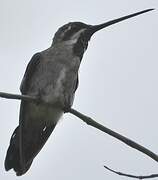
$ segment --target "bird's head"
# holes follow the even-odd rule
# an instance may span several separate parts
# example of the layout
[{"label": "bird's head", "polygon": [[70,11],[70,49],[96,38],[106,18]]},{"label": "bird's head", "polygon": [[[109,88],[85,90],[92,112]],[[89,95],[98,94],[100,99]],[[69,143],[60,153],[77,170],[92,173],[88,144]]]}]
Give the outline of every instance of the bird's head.
[{"label": "bird's head", "polygon": [[88,25],[84,23],[80,22],[71,22],[59,28],[55,35],[53,39],[53,44],[65,42],[67,42],[67,44],[73,44],[74,46],[74,51],[77,55],[81,56],[87,48],[88,44],[88,42],[93,34],[98,31],[111,25],[119,22],[133,17],[149,11],[153,10],[155,9],[149,9],[145,10],[132,14],[116,19],[112,20],[102,24],[96,25]]},{"label": "bird's head", "polygon": [[90,25],[85,24],[81,22],[71,22],[67,24],[66,24],[58,29],[58,30],[55,34],[54,38],[53,39],[53,44],[65,42],[70,45],[74,45],[75,50],[76,49],[78,48],[79,51],[81,51],[81,49],[86,50],[88,45],[88,41],[90,40],[91,35],[89,34],[92,26]]}]

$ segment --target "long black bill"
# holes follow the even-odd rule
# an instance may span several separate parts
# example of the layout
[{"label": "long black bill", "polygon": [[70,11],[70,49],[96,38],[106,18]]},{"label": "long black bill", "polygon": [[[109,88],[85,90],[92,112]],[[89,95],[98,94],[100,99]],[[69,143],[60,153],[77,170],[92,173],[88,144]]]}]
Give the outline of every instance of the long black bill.
[{"label": "long black bill", "polygon": [[136,13],[121,17],[122,18],[115,19],[99,25],[90,26],[92,27],[89,29],[92,36],[96,31],[98,31],[113,24],[120,22],[133,17],[136,16],[137,16],[144,13],[154,10],[155,9],[146,9],[148,10],[144,10]]}]

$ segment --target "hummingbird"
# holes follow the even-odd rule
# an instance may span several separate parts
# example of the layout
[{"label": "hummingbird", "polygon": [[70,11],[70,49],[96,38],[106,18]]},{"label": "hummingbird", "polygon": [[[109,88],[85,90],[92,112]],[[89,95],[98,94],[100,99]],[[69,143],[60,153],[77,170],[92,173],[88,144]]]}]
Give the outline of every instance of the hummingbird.
[{"label": "hummingbird", "polygon": [[64,113],[69,111],[73,104],[75,92],[78,86],[78,72],[83,55],[88,46],[88,43],[94,33],[109,26],[119,22],[150,11],[155,9],[148,9],[132,14],[97,25],[90,25],[80,22],[71,22],[59,28],[54,37],[51,46],[47,49],[34,55],[27,66],[20,88],[22,94],[36,97],[41,100],[38,102],[30,102],[22,100],[21,103],[19,117],[19,124],[12,134],[9,147],[7,151],[5,162],[5,167],[6,171],[13,169],[18,177],[26,173],[29,169],[34,159],[43,147],[60,119]]}]

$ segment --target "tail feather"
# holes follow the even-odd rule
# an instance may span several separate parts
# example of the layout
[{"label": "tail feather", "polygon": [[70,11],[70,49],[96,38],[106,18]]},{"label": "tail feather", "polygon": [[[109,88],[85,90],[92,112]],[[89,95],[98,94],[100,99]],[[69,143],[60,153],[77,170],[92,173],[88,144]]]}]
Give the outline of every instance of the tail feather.
[{"label": "tail feather", "polygon": [[13,168],[16,173],[17,176],[20,176],[27,172],[27,171],[30,167],[32,163],[32,161],[28,163],[25,167],[25,169],[21,167],[20,162],[20,157],[19,140],[19,126],[18,126],[13,133],[11,138],[9,148],[8,148],[5,160],[5,170],[8,171]]},{"label": "tail feather", "polygon": [[31,103],[27,103],[22,101],[20,111],[19,125],[15,130],[11,138],[5,161],[5,168],[7,171],[11,169],[15,171],[17,176],[20,176],[26,173],[29,169],[33,161],[33,160],[40,151],[44,145],[54,129],[57,123],[63,112],[59,109],[54,109],[46,107],[42,105],[33,104]]},{"label": "tail feather", "polygon": [[[25,146],[22,147],[25,147],[21,149],[23,149],[23,155],[22,155],[25,160],[25,164],[23,164],[21,163],[20,150],[19,135],[20,136],[19,130],[19,126],[16,128],[11,137],[9,148],[8,148],[5,161],[5,170],[8,171],[11,169],[15,169],[13,170],[15,171],[17,176],[20,176],[26,173],[29,169],[35,157],[41,149],[45,143],[52,132],[56,125],[55,124],[51,126],[46,128],[45,131],[42,131],[41,134],[38,134],[38,139],[34,138],[30,139],[29,137],[29,143],[25,144],[23,141],[22,145],[24,143]],[[22,139],[25,140],[27,139]],[[34,142],[35,141],[37,142]]]},{"label": "tail feather", "polygon": [[19,127],[17,127],[13,133],[10,141],[10,145],[7,151],[7,153],[5,161],[5,167],[6,171],[7,171],[13,168],[16,172],[20,169],[20,165],[19,146],[18,147],[19,141]]}]

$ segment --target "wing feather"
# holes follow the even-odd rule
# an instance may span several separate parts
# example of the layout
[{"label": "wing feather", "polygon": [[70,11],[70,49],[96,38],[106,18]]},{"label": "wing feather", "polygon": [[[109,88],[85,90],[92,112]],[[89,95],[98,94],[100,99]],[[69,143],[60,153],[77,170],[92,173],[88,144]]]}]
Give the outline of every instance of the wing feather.
[{"label": "wing feather", "polygon": [[26,69],[22,82],[20,88],[20,90],[22,94],[26,94],[29,87],[29,81],[33,75],[33,74],[35,71],[37,67],[40,63],[41,58],[41,54],[40,53],[36,53],[31,59]]}]

